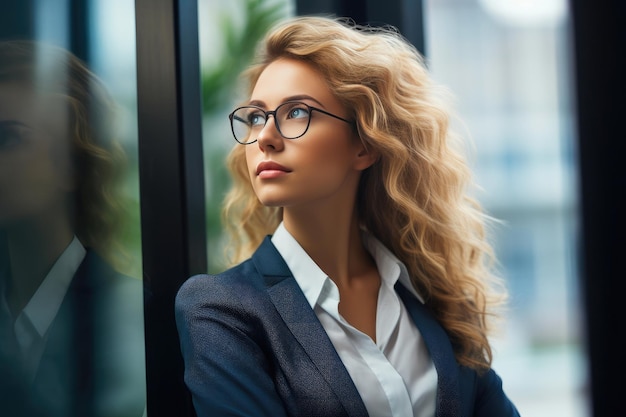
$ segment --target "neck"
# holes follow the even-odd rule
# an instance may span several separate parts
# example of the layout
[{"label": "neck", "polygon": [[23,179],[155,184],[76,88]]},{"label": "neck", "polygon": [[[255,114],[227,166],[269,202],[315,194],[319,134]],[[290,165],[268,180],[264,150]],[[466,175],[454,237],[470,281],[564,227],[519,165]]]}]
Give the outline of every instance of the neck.
[{"label": "neck", "polygon": [[322,270],[340,287],[349,287],[353,281],[366,273],[373,266],[373,261],[363,245],[357,216],[353,205],[350,210],[339,210],[335,207],[330,207],[325,210],[313,209],[298,210],[285,208],[283,215],[284,226]]}]

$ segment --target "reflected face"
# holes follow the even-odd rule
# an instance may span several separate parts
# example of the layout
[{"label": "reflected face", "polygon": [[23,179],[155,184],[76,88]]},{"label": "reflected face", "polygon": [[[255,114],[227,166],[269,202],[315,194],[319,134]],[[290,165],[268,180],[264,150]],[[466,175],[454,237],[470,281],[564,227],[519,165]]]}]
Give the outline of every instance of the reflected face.
[{"label": "reflected face", "polygon": [[30,88],[22,84],[0,83],[0,227],[7,227],[13,223],[44,215],[48,216],[56,211],[64,208],[67,197],[72,188],[69,180],[70,154],[68,141],[59,139],[65,136],[61,126],[66,118],[60,100],[38,95]]},{"label": "reflected face", "polygon": [[[309,127],[304,135],[296,139],[284,139],[277,130],[273,116],[269,117],[265,126],[259,133],[257,142],[246,146],[246,161],[251,182],[258,199],[266,206],[288,207],[328,202],[353,195],[361,171],[355,167],[355,158],[362,146],[350,124],[313,110]],[[322,75],[309,64],[296,60],[281,58],[268,65],[259,78],[251,95],[250,103],[267,111],[276,109],[282,103],[295,100],[317,107],[343,118],[348,118],[347,111],[333,95]],[[302,117],[302,110],[298,109],[289,117]]]}]

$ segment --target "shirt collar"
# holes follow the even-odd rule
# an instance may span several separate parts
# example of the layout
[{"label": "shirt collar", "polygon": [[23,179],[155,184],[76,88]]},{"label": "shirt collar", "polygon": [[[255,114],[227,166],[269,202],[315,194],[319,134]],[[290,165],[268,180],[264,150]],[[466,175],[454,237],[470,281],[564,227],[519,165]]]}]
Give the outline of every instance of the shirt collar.
[{"label": "shirt collar", "polygon": [[86,250],[76,236],[71,242],[54,264],[20,315],[26,316],[40,337],[43,337],[57,313],[60,307],[71,282],[86,254]]},{"label": "shirt collar", "polygon": [[412,284],[406,267],[381,241],[363,229],[362,237],[365,247],[374,259],[376,263],[383,282],[391,288],[399,281],[404,286],[417,298],[424,304],[424,300]]},{"label": "shirt collar", "polygon": [[[310,257],[291,234],[287,231],[282,221],[271,238],[272,242],[285,261],[312,308],[317,304],[326,283],[330,279]],[[423,299],[417,292],[412,285],[405,265],[377,239],[366,231],[362,231],[362,237],[365,247],[375,260],[382,282],[392,288],[398,280],[414,295],[423,303]]]},{"label": "shirt collar", "polygon": [[290,270],[304,294],[312,309],[316,305],[324,287],[325,281],[329,278],[310,257],[291,234],[287,231],[282,221],[271,238],[272,242],[285,261]]}]

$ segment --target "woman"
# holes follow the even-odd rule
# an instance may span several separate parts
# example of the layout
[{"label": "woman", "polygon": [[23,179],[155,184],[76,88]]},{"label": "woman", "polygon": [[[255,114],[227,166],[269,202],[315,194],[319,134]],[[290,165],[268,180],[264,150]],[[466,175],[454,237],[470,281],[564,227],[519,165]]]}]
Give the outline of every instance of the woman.
[{"label": "woman", "polygon": [[141,416],[145,406],[145,383],[143,331],[143,292],[141,280],[121,274],[116,270],[121,206],[117,185],[122,171],[123,152],[114,135],[113,120],[115,105],[104,85],[79,59],[64,49],[32,41],[2,41],[0,45],[0,375],[0,399],[3,414],[14,416]]},{"label": "woman", "polygon": [[466,193],[470,174],[460,154],[454,151],[448,126],[448,113],[416,50],[394,31],[353,26],[332,18],[300,17],[280,24],[265,38],[256,63],[246,72],[250,99],[230,115],[233,134],[238,143],[228,161],[235,182],[226,200],[224,218],[233,238],[234,267],[216,276],[200,275],[188,279],[177,295],[176,314],[185,366],[185,378],[199,416],[237,415],[256,416],[517,416],[517,410],[503,392],[500,378],[492,371],[487,319],[504,297],[486,265],[492,253],[483,233],[485,216]]}]

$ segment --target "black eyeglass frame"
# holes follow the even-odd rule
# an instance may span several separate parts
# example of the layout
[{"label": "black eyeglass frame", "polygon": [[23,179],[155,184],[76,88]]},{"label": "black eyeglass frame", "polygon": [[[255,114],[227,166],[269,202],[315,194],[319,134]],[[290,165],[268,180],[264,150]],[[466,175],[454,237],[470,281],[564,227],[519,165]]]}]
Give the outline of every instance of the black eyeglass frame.
[{"label": "black eyeglass frame", "polygon": [[[299,101],[288,101],[281,104],[274,110],[267,111],[257,106],[251,105],[241,106],[233,110],[228,116],[230,121],[232,135],[239,144],[248,145],[257,142],[258,138],[255,139],[249,142],[241,142],[236,136],[233,122],[235,118],[235,113],[242,109],[256,109],[263,113],[265,117],[265,123],[263,126],[264,128],[267,123],[271,114],[274,117],[276,129],[283,138],[290,140],[299,138],[305,135],[309,128],[311,121],[311,115],[312,111],[317,111],[324,114],[352,125],[354,125],[354,121],[351,121],[322,109]],[[276,112],[282,107],[288,105],[295,105],[293,104],[302,105],[308,109],[309,113],[307,124],[303,132],[299,135],[292,137],[288,137],[284,135],[280,128],[280,123],[276,117]],[[241,121],[245,123],[242,119]]]}]

